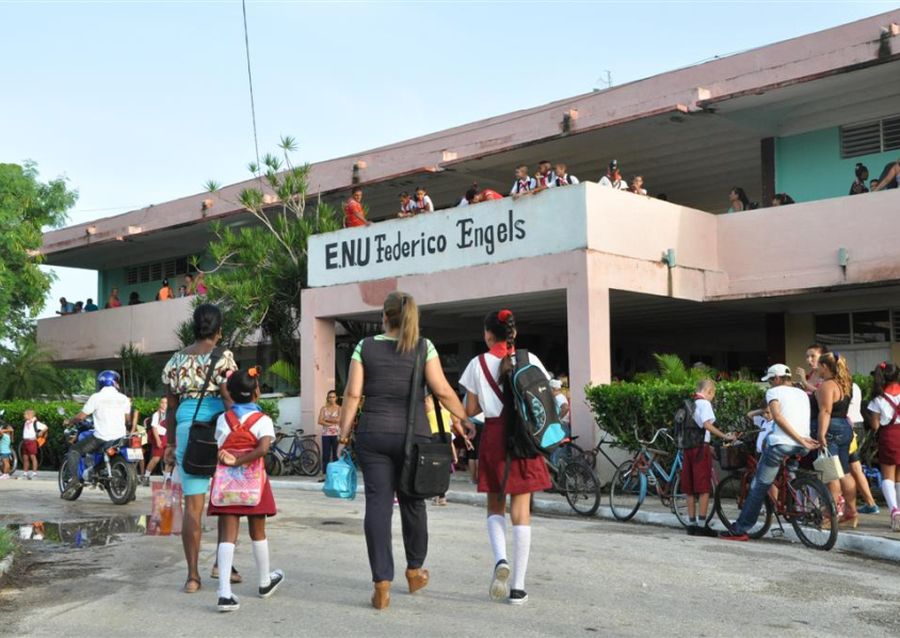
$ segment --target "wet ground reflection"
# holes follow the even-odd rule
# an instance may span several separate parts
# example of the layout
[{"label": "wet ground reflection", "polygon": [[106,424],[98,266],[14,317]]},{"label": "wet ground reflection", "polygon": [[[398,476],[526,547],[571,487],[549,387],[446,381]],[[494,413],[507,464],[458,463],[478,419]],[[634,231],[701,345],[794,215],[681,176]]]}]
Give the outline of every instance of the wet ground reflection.
[{"label": "wet ground reflection", "polygon": [[4,527],[16,533],[19,540],[23,542],[37,542],[57,544],[78,548],[105,546],[121,541],[121,536],[129,534],[145,534],[148,516],[117,516],[103,519],[89,519],[77,521],[65,521],[61,522],[41,521],[6,523]]}]

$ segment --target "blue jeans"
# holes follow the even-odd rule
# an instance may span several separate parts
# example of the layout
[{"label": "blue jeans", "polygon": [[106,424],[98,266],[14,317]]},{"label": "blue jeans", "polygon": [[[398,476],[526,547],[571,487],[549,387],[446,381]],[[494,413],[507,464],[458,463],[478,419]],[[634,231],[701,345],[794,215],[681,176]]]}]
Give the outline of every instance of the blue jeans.
[{"label": "blue jeans", "polygon": [[830,455],[839,457],[844,474],[850,474],[849,450],[853,437],[853,431],[852,426],[846,418],[834,418],[830,421],[826,435],[826,441]]},{"label": "blue jeans", "polygon": [[745,533],[754,526],[761,510],[769,489],[777,476],[781,463],[786,457],[804,453],[807,449],[799,445],[780,444],[767,446],[759,461],[747,498],[744,503],[739,518],[733,525],[732,531],[738,533]]}]

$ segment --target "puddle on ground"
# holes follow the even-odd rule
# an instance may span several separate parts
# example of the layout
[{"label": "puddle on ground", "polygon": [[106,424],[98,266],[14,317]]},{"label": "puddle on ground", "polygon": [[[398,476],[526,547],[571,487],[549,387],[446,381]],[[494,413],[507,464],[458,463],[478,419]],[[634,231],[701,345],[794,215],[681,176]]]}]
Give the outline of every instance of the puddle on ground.
[{"label": "puddle on ground", "polygon": [[10,523],[5,525],[6,528],[16,533],[19,540],[26,543],[42,543],[64,545],[68,547],[81,548],[107,546],[121,541],[123,535],[134,534],[145,534],[148,516],[117,516],[104,519],[89,519],[78,521],[55,522],[49,521],[33,521],[26,523]]}]

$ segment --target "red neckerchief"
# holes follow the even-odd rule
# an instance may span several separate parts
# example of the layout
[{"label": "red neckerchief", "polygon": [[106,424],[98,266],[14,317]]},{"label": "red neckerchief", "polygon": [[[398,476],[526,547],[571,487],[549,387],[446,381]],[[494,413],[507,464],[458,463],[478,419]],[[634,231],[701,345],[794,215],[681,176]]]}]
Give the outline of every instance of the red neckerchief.
[{"label": "red neckerchief", "polygon": [[699,399],[706,400],[707,400],[706,397],[701,394],[697,393],[694,395],[694,399],[697,400],[701,400]]},{"label": "red neckerchief", "polygon": [[891,383],[884,387],[883,393],[892,395],[897,396],[895,395],[900,395],[900,383]]},{"label": "red neckerchief", "polygon": [[504,358],[510,354],[515,354],[515,349],[510,350],[507,345],[505,341],[501,342],[498,342],[493,346],[489,349],[488,353],[500,359]]}]

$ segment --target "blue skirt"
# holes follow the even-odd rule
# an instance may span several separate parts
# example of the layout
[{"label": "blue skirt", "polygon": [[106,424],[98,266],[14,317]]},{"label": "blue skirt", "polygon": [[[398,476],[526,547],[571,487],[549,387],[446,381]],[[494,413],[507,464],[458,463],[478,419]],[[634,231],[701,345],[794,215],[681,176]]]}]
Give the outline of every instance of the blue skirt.
[{"label": "blue skirt", "polygon": [[[205,495],[209,489],[211,477],[199,476],[186,473],[183,467],[183,460],[189,437],[190,427],[194,419],[194,414],[197,407],[197,399],[189,398],[180,401],[176,413],[176,439],[177,443],[176,460],[179,475],[181,479],[184,495]],[[199,421],[208,421],[214,416],[224,411],[224,403],[220,397],[205,396],[195,419]]]}]

